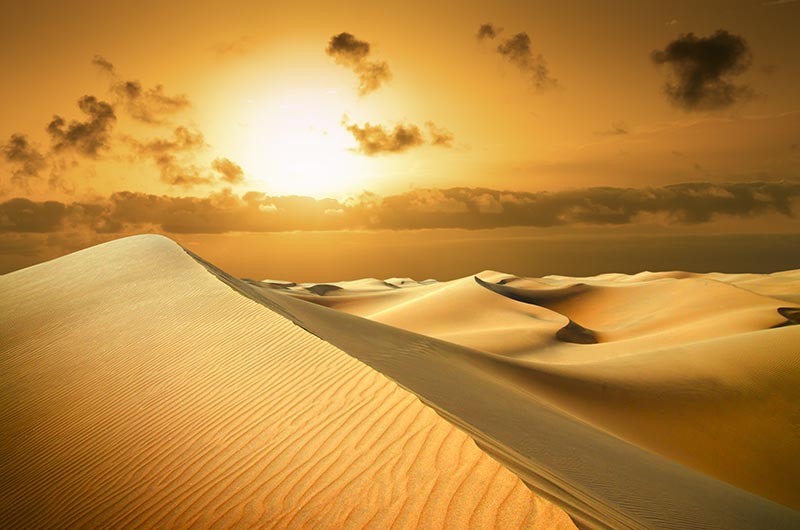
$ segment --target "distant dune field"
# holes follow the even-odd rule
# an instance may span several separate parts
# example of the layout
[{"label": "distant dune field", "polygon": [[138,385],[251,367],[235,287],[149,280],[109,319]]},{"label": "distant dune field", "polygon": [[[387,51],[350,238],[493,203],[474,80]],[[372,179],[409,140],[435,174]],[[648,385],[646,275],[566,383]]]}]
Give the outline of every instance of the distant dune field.
[{"label": "distant dune field", "polygon": [[762,275],[693,274],[677,272],[528,279],[490,271],[448,282],[393,279],[311,284],[237,279],[161,236],[136,236],[111,242],[0,277],[0,526],[12,528],[566,528],[800,529],[800,306],[800,270]]}]

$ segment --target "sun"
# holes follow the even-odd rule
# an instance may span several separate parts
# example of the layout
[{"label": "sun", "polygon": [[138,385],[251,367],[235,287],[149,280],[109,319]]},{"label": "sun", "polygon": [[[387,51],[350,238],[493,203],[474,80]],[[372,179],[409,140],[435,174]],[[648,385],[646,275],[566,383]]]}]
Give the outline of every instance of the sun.
[{"label": "sun", "polygon": [[251,178],[262,183],[267,193],[274,195],[304,195],[317,198],[336,197],[359,191],[366,182],[368,175],[365,161],[352,150],[356,147],[354,140],[340,124],[346,104],[335,90],[320,91],[293,91],[272,97],[254,106],[246,131],[246,143],[242,164]]}]

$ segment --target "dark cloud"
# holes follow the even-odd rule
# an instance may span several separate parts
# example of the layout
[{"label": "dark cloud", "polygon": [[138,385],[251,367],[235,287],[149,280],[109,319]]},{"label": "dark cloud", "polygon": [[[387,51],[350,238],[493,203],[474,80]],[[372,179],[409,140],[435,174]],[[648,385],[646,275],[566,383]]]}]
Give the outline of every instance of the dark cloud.
[{"label": "dark cloud", "polygon": [[357,63],[365,59],[370,54],[370,45],[368,42],[359,40],[353,35],[347,32],[343,32],[330,38],[326,53],[329,55],[348,64]]},{"label": "dark cloud", "polygon": [[[549,68],[544,58],[540,53],[535,55],[531,47],[531,40],[527,33],[521,32],[506,39],[497,46],[496,51],[517,67],[528,79],[535,88],[539,91],[557,87],[559,82],[550,75]],[[479,41],[496,38],[502,30],[489,23],[480,26],[476,36]]]},{"label": "dark cloud", "polygon": [[453,134],[448,130],[429,121],[425,123],[431,140],[427,141],[424,134],[418,126],[411,124],[396,124],[393,129],[380,125],[373,125],[368,122],[363,125],[349,124],[344,117],[342,124],[351,133],[358,143],[358,152],[370,156],[405,152],[412,148],[428,144],[433,146],[451,148],[454,140]]},{"label": "dark cloud", "polygon": [[709,37],[697,37],[692,33],[684,34],[670,43],[662,50],[656,50],[651,53],[651,60],[658,65],[668,65],[671,69],[673,76],[664,86],[664,90],[669,100],[676,106],[688,111],[721,109],[747,99],[752,96],[752,91],[747,85],[735,85],[730,78],[741,74],[748,69],[753,60],[747,43],[742,37],[720,29]]},{"label": "dark cloud", "polygon": [[365,95],[376,90],[384,83],[391,79],[391,73],[387,63],[382,61],[371,61],[367,59],[370,53],[370,44],[357,38],[350,33],[344,32],[331,37],[325,52],[338,64],[348,67],[359,76],[359,95]]},{"label": "dark cloud", "polygon": [[231,184],[241,184],[244,180],[244,171],[239,165],[226,158],[219,157],[212,162],[212,168],[220,174],[220,178],[224,181]]},{"label": "dark cloud", "polygon": [[79,109],[90,118],[86,121],[71,121],[68,125],[63,117],[55,115],[47,127],[47,131],[51,137],[53,150],[58,152],[70,149],[82,155],[92,158],[97,158],[101,152],[109,149],[110,133],[116,121],[116,116],[113,108],[109,103],[99,100],[93,96],[88,95],[82,97],[78,102]]},{"label": "dark cloud", "polygon": [[109,61],[103,57],[99,55],[95,55],[93,58],[92,63],[100,69],[108,73],[115,73],[115,68],[113,64]]},{"label": "dark cloud", "polygon": [[16,185],[27,189],[31,180],[39,177],[39,173],[47,166],[47,162],[46,157],[39,152],[29,141],[25,135],[19,134],[12,134],[8,142],[0,146],[4,160],[9,163],[14,167],[11,174],[11,181]]},{"label": "dark cloud", "polygon": [[133,118],[139,121],[150,124],[163,124],[167,116],[175,114],[191,106],[188,96],[182,94],[174,95],[166,94],[162,85],[157,85],[151,88],[144,88],[139,81],[122,79],[111,62],[100,56],[95,56],[92,63],[109,76],[111,81],[110,88],[118,103],[122,104],[128,114]]},{"label": "dark cloud", "polygon": [[36,202],[23,198],[15,198],[0,204],[0,231],[7,232],[29,232],[34,233],[59,231],[63,226],[63,221],[66,216],[67,205],[57,201]]},{"label": "dark cloud", "polygon": [[548,65],[541,54],[534,55],[532,50],[530,37],[524,32],[516,34],[502,42],[496,49],[497,52],[507,58],[511,63],[515,65],[528,77],[530,81],[537,90],[544,90],[550,88],[557,87],[558,81],[550,76]]},{"label": "dark cloud", "polygon": [[87,229],[97,233],[107,233],[121,230],[121,225],[116,224],[110,219],[108,209],[104,203],[87,203],[75,202],[67,204],[55,201],[36,202],[23,198],[15,198],[0,204],[0,232],[37,233],[50,233],[72,228]]},{"label": "dark cloud", "polygon": [[398,124],[392,130],[388,130],[384,126],[367,123],[362,126],[355,124],[346,125],[346,129],[350,132],[359,144],[358,151],[369,156],[382,154],[403,152],[413,147],[425,144],[420,128],[414,125],[406,125]]},{"label": "dark cloud", "polygon": [[305,197],[271,197],[259,192],[249,192],[237,197],[229,190],[203,197],[173,197],[130,192],[118,192],[105,199],[89,203],[34,202],[27,199],[13,199],[0,204],[0,232],[55,232],[69,228],[104,233],[127,230],[153,230],[177,233],[218,233],[234,231],[269,232],[300,230],[456,228],[477,229],[520,226],[545,227],[576,224],[587,225],[619,225],[635,223],[643,215],[657,215],[669,222],[689,224],[705,223],[720,216],[749,217],[772,213],[793,216],[800,211],[800,182],[757,182],[725,184],[690,183],[658,188],[592,188],[555,192],[527,193],[476,188],[422,189],[383,198],[368,193],[343,201]]},{"label": "dark cloud", "polygon": [[800,196],[800,183],[744,183],[726,184],[691,183],[657,188],[591,188],[558,192],[527,193],[468,188],[457,188],[445,190],[419,190],[383,199],[378,209],[372,214],[381,228],[491,228],[513,226],[530,226],[543,227],[574,224],[616,225],[633,223],[642,215],[660,215],[675,223],[704,223],[719,215],[746,217],[775,211],[788,216],[795,214]]},{"label": "dark cloud", "polygon": [[489,23],[485,23],[480,26],[476,35],[477,40],[492,39],[496,38],[498,34],[502,31],[502,28],[496,28],[493,24]]}]

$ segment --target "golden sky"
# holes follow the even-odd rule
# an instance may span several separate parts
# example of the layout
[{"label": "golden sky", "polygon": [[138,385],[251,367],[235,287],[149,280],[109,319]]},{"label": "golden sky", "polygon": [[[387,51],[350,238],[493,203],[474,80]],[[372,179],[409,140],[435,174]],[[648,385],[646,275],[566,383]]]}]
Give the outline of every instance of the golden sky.
[{"label": "golden sky", "polygon": [[[0,273],[60,251],[42,251],[42,234],[86,242],[148,230],[177,234],[266,233],[291,230],[475,229],[572,226],[591,231],[602,225],[702,226],[728,232],[785,232],[800,196],[800,106],[797,98],[800,1],[420,2],[45,2],[5,2],[0,29],[0,237]],[[306,200],[280,198],[287,195],[307,196]],[[85,243],[62,246],[66,252]]]}]

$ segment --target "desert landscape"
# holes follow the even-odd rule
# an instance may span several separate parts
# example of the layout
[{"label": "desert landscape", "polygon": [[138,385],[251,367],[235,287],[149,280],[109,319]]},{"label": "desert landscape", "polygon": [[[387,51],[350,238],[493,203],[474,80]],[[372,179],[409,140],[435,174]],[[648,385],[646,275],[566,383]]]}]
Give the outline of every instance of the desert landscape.
[{"label": "desert landscape", "polygon": [[38,0],[4,2],[0,22],[0,362],[0,530],[263,530],[800,530],[800,31],[800,0],[669,0],[338,1],[180,0],[131,2]]},{"label": "desert landscape", "polygon": [[0,277],[0,319],[3,323],[0,362],[4,405],[0,419],[3,489],[0,513],[10,528],[83,527],[330,528],[796,528],[800,520],[796,484],[800,476],[797,420],[800,271],[755,275],[664,273],[528,279],[490,271],[447,282],[392,279],[313,284],[237,279],[164,237],[146,235],[120,239]]}]

